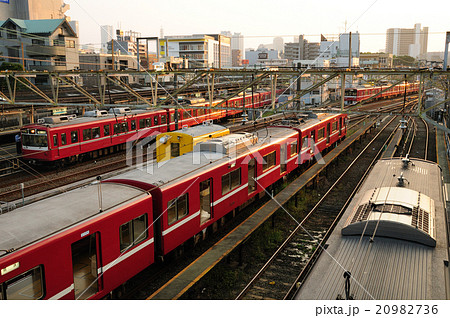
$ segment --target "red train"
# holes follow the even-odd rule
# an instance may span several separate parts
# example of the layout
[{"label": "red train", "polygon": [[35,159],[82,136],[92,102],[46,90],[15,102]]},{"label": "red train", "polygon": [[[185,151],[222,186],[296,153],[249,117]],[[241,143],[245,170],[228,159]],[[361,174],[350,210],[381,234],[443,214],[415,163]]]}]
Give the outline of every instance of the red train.
[{"label": "red train", "polygon": [[[205,101],[189,104],[188,109],[178,111],[178,128],[176,128],[175,115],[175,109],[143,110],[131,110],[127,108],[117,108],[113,111],[95,111],[87,112],[87,116],[79,118],[71,115],[56,116],[40,119],[38,123],[27,125],[21,128],[22,142],[22,153],[26,159],[39,162],[73,162],[78,160],[80,156],[86,156],[95,157],[116,151],[124,147],[126,142],[147,137],[163,132],[172,131],[182,127],[196,125],[208,120],[217,120],[242,113],[244,103],[243,96],[237,96],[224,103],[223,107],[237,108],[234,110],[219,110],[195,109],[195,107],[210,106]],[[271,103],[271,92],[258,92],[253,95],[254,104],[252,104],[252,96],[246,95],[245,107],[250,108],[254,107],[259,108]],[[212,105],[217,105],[221,100],[215,100]]]},{"label": "red train", "polygon": [[32,203],[0,216],[0,299],[98,299],[104,297],[135,275],[189,240],[194,240],[231,211],[257,198],[268,187],[306,161],[310,160],[318,153],[332,147],[346,135],[346,114],[322,114],[314,118],[303,119],[301,124],[267,127],[254,133],[232,134],[198,144],[198,151],[168,160],[160,167],[149,165],[119,175],[107,180]]},{"label": "red train", "polygon": [[[387,85],[383,86],[368,87],[350,88],[345,88],[345,100],[346,104],[350,104],[364,100],[365,100],[377,94],[391,85]],[[402,96],[405,92],[405,83],[403,83],[393,87],[379,95],[376,99],[389,98],[398,96]],[[409,94],[413,93],[417,93],[419,89],[419,83],[406,83],[406,93]]]}]

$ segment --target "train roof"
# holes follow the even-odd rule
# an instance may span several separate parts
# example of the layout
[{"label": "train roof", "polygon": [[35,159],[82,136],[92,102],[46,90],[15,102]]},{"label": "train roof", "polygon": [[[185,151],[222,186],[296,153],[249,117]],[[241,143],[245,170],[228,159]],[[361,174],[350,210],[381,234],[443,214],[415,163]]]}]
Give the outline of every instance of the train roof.
[{"label": "train roof", "polygon": [[[182,177],[188,177],[203,173],[220,165],[235,159],[235,157],[221,151],[194,151],[160,163],[152,163],[144,164],[141,168],[132,170],[116,176],[111,179],[131,180],[148,185],[161,187],[170,185],[177,182]],[[247,148],[237,152],[237,156],[241,156],[250,151],[255,150],[271,143],[275,140],[287,138],[293,135],[297,132],[287,127],[269,127],[266,129],[259,130],[252,134],[246,133],[228,135],[198,144],[199,146],[208,145],[222,141],[226,143],[232,139],[236,139],[254,136],[257,141],[253,145],[251,141],[246,143]]]},{"label": "train roof", "polygon": [[[40,125],[52,128],[58,127],[62,127],[72,125],[83,124],[88,123],[105,120],[109,119],[110,120],[116,118],[114,114],[108,112],[106,115],[95,117],[88,116],[76,117],[72,119],[61,121],[58,120],[58,118],[63,117],[71,117],[71,115],[52,116],[46,118],[55,119],[53,122],[38,123],[26,125],[24,127]],[[154,109],[150,110],[140,109],[136,109],[126,113],[117,113],[117,117],[119,119],[125,118],[148,113],[155,112],[163,110],[164,109]]]},{"label": "train roof", "polygon": [[[298,133],[289,127],[281,126],[272,126],[258,130],[253,133],[232,134],[211,140],[198,144],[197,150],[202,148],[217,149],[213,152],[207,151],[194,151],[161,163],[148,163],[137,169],[132,170],[116,176],[111,179],[131,180],[139,182],[141,185],[164,186],[169,186],[178,181],[180,177],[189,176],[194,176],[212,169],[219,165],[236,159],[223,152],[223,147],[219,147],[218,144],[234,143],[233,139],[242,139],[249,138],[245,141],[247,148],[236,151],[238,156],[242,156],[249,152],[263,147],[272,143],[277,140],[285,139]],[[294,127],[301,129],[305,127],[309,127],[335,115],[325,115],[315,118],[305,119],[301,124]]]},{"label": "train roof", "polygon": [[[444,268],[444,260],[448,260],[447,249],[447,240],[441,169],[437,164],[415,158],[406,166],[400,157],[378,161],[348,207],[326,244],[327,248],[323,252],[296,297],[298,299],[335,299],[339,295],[345,298],[343,273],[350,270],[352,276],[350,294],[357,300],[374,299],[446,299]],[[374,226],[378,226],[374,240],[370,240]]]},{"label": "train roof", "polygon": [[[87,186],[63,193],[16,209],[10,212],[0,215],[0,257],[5,255],[2,250],[18,249],[53,234],[58,232],[62,229],[75,225],[83,221],[99,214],[100,210],[97,185],[92,184]],[[124,203],[132,202],[134,197],[136,199],[149,195],[143,190],[121,184],[108,183],[102,185],[102,210],[106,212],[111,209]]]},{"label": "train roof", "polygon": [[186,127],[182,127],[184,128],[171,132],[174,133],[183,133],[189,135],[193,137],[196,137],[200,136],[227,129],[226,127],[219,125],[211,123],[213,122],[206,121],[202,123],[204,124],[194,126]]}]

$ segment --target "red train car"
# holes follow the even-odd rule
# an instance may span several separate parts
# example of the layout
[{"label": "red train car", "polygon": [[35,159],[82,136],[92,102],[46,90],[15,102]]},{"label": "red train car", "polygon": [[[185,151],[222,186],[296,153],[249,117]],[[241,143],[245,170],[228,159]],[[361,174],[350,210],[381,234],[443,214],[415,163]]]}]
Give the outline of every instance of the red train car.
[{"label": "red train car", "polygon": [[[154,217],[162,235],[161,240],[157,241],[157,249],[162,256],[167,254],[184,242],[203,231],[232,210],[246,203],[259,193],[293,170],[300,164],[313,158],[319,153],[333,146],[346,135],[346,115],[340,114],[333,115],[321,114],[314,118],[307,119],[300,125],[268,127],[253,134],[232,134],[198,144],[196,152],[173,158],[160,167],[149,166],[151,173],[143,173],[139,170],[130,171],[116,177],[111,181],[131,185],[151,192],[154,199],[153,211],[159,211]],[[300,151],[301,157],[297,158]]]},{"label": "red train car", "polygon": [[[132,110],[128,108],[116,108],[113,112],[99,111],[86,112],[88,116],[78,117],[72,115],[56,116],[42,119],[36,124],[31,124],[21,128],[22,142],[22,151],[24,158],[39,162],[56,162],[60,161],[69,162],[77,161],[80,156],[96,157],[116,151],[125,147],[125,143],[137,140],[160,133],[175,130],[185,126],[197,125],[207,120],[217,120],[242,113],[243,109],[243,95],[231,99],[225,103],[224,107],[236,108],[236,110],[212,110],[194,108],[201,106],[209,106],[209,103],[194,103],[182,110],[169,109],[151,110]],[[259,92],[253,95],[254,104],[252,104],[252,97],[247,95],[245,99],[246,107],[263,107],[270,102],[271,92]],[[221,101],[215,101],[212,105],[216,105]]]},{"label": "red train car", "polygon": [[[349,104],[362,101],[367,99],[379,93],[384,89],[390,87],[386,85],[384,86],[369,87],[349,88],[345,88],[345,103]],[[405,92],[405,83],[402,83],[391,88],[379,95],[375,99],[389,98],[393,97],[402,96]],[[406,83],[406,93],[410,94],[418,92],[419,88],[419,83]]]},{"label": "red train car", "polygon": [[95,185],[74,190],[18,209],[13,212],[0,215],[0,299],[95,299],[102,298],[121,284],[154,262],[154,246],[152,200],[151,195],[141,190],[119,184],[108,183],[102,185],[102,196],[99,200]]},{"label": "red train car", "polygon": [[246,204],[304,162],[312,159],[316,154],[334,146],[346,133],[346,114],[330,115],[322,114],[314,118],[304,119],[301,124],[268,127],[254,133],[234,134],[200,143],[197,151],[166,161],[164,165],[154,166],[150,165],[124,173],[98,184],[78,189],[21,207],[13,212],[0,215],[0,299],[95,299],[102,298],[159,258],[165,256],[190,239],[200,236],[211,226],[233,210]]}]

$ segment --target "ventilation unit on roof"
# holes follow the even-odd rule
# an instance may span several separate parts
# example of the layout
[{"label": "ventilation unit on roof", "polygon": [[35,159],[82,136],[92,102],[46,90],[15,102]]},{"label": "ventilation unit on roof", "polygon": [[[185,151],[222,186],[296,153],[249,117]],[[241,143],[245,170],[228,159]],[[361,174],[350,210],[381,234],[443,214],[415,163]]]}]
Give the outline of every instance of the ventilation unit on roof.
[{"label": "ventilation unit on roof", "polygon": [[249,133],[244,133],[240,134],[234,134],[222,137],[222,138],[208,140],[199,144],[198,144],[200,152],[212,152],[225,154],[229,155],[232,151],[237,152],[243,149],[256,143],[258,140],[257,136]]},{"label": "ventilation unit on roof", "polygon": [[85,117],[103,117],[108,115],[108,112],[105,110],[95,110],[91,111],[86,111],[84,114]]},{"label": "ventilation unit on roof", "polygon": [[132,112],[130,111],[132,110],[128,107],[120,107],[118,108],[111,108],[109,111],[109,113],[118,115],[119,114],[124,114]]}]

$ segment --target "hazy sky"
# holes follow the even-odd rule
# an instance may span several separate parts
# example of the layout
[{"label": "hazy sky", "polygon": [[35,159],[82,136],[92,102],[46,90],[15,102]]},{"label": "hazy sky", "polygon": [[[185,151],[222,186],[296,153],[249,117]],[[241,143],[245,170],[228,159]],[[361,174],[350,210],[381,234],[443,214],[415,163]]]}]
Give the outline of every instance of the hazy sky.
[{"label": "hazy sky", "polygon": [[405,28],[412,28],[416,22],[429,27],[428,52],[444,50],[445,32],[450,30],[450,1],[426,0],[324,0],[320,1],[286,0],[163,0],[156,1],[150,0],[65,0],[72,8],[66,13],[74,20],[78,20],[80,27],[80,44],[91,43],[100,45],[100,25],[113,25],[114,29],[131,30],[139,32],[144,36],[159,36],[161,26],[165,35],[186,35],[202,33],[218,33],[225,30],[242,33],[245,37],[245,48],[256,47],[261,43],[272,43],[274,36],[283,36],[285,42],[291,42],[294,35],[303,34],[311,41],[320,41],[320,35],[337,35],[345,30],[345,22],[349,31],[360,31],[361,52],[371,51],[375,52],[385,48],[386,29],[394,27]]}]

